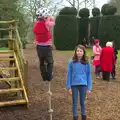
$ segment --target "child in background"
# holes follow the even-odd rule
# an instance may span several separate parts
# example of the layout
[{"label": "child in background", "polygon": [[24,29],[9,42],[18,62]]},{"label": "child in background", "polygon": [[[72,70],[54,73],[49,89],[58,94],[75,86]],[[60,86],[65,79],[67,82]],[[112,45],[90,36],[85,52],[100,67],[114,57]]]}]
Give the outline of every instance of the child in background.
[{"label": "child in background", "polygon": [[78,92],[80,97],[81,113],[81,117],[82,119],[80,120],[86,120],[86,111],[85,104],[86,92],[90,94],[91,93],[92,85],[91,68],[87,58],[86,55],[85,47],[81,45],[79,45],[75,48],[75,52],[73,57],[70,61],[68,65],[67,79],[66,86],[68,90],[69,93],[72,93],[72,108],[73,116],[73,120],[78,120],[77,106],[78,104]]},{"label": "child in background", "polygon": [[34,42],[37,46],[36,45],[37,53],[39,58],[40,64],[40,69],[41,75],[43,79],[43,81],[51,81],[53,77],[53,63],[52,46],[52,36],[50,32],[50,28],[54,26],[55,23],[53,17],[50,16],[49,11],[47,8],[44,8],[42,7],[38,9],[36,13],[37,17],[37,21],[36,19],[34,26],[33,31],[35,35],[35,42]]},{"label": "child in background", "polygon": [[100,77],[100,70],[101,72],[100,67],[100,56],[102,49],[100,45],[99,44],[99,40],[95,39],[97,40],[94,40],[94,44],[95,44],[93,47],[93,53],[94,57],[93,62],[93,66],[95,66],[95,70],[96,78],[99,79]]}]

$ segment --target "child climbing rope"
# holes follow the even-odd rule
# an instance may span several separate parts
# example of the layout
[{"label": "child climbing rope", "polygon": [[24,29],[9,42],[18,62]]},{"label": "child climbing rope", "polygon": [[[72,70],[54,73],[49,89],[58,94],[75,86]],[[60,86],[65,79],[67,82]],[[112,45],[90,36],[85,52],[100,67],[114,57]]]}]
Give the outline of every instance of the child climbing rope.
[{"label": "child climbing rope", "polygon": [[77,106],[78,102],[78,92],[80,97],[81,113],[81,117],[82,119],[80,120],[86,120],[86,110],[85,105],[86,91],[89,95],[91,93],[92,85],[91,68],[87,58],[86,55],[85,47],[81,45],[79,45],[75,48],[75,52],[73,57],[70,61],[68,65],[67,80],[66,86],[68,90],[69,93],[72,93],[72,108],[73,116],[73,120],[78,120]]},{"label": "child climbing rope", "polygon": [[46,8],[41,7],[41,8],[38,9],[36,13],[37,17],[37,21],[36,19],[34,26],[33,31],[35,35],[35,43],[37,46],[36,45],[37,53],[39,58],[40,64],[40,69],[41,75],[43,79],[43,81],[51,81],[53,77],[53,63],[52,46],[52,36],[50,32],[50,28],[54,26],[55,23],[53,17],[49,15],[49,10]]}]

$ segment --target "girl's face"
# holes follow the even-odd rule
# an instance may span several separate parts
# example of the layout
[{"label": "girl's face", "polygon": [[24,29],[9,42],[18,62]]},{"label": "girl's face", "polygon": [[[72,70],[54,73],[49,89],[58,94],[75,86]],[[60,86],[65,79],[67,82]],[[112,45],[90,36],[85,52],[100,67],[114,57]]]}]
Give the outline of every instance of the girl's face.
[{"label": "girl's face", "polygon": [[77,57],[83,57],[84,53],[84,51],[82,49],[78,48],[77,47],[76,53]]},{"label": "girl's face", "polygon": [[99,41],[97,44],[96,42],[96,46],[99,46]]}]

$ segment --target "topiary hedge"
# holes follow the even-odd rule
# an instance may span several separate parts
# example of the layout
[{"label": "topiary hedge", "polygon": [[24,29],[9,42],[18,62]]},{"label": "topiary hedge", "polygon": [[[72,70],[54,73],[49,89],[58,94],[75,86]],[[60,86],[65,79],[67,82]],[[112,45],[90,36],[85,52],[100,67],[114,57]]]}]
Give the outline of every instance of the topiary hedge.
[{"label": "topiary hedge", "polygon": [[120,16],[116,15],[105,15],[107,16],[102,16],[101,21],[100,19],[99,31],[98,32],[100,41],[103,46],[105,46],[106,42],[109,41],[110,41],[114,40],[116,45],[117,49],[120,49]]},{"label": "topiary hedge", "polygon": [[72,7],[64,7],[59,13],[59,15],[72,15],[76,16],[77,15],[77,11],[76,8]]},{"label": "topiary hedge", "polygon": [[117,12],[117,8],[114,6],[109,4],[105,4],[102,6],[101,13],[104,15],[113,15]]},{"label": "topiary hedge", "polygon": [[73,50],[75,48],[78,36],[78,29],[77,20],[75,12],[75,8],[71,8],[65,7],[67,8],[63,8],[60,12],[55,21],[54,32],[54,42],[56,49],[61,50]]},{"label": "topiary hedge", "polygon": [[91,40],[93,36],[96,40],[98,38],[98,34],[99,22],[101,17],[100,16],[100,9],[98,8],[94,8],[93,7],[92,12],[93,17],[90,18],[90,38]]},{"label": "topiary hedge", "polygon": [[78,34],[79,34],[78,37],[78,44],[82,44],[83,42],[84,37],[86,40],[88,37],[88,31],[89,17],[89,9],[85,8],[81,9],[79,12],[79,16],[80,18],[78,20],[78,29],[79,27]]}]

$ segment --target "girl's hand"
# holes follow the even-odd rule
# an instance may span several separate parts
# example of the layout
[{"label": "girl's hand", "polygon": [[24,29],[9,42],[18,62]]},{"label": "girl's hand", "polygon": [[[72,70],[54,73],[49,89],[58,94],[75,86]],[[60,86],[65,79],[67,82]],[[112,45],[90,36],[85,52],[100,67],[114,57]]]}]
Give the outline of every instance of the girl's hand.
[{"label": "girl's hand", "polygon": [[87,94],[91,94],[92,93],[89,89],[87,92]]},{"label": "girl's hand", "polygon": [[68,94],[72,94],[72,90],[70,89],[68,89]]}]

